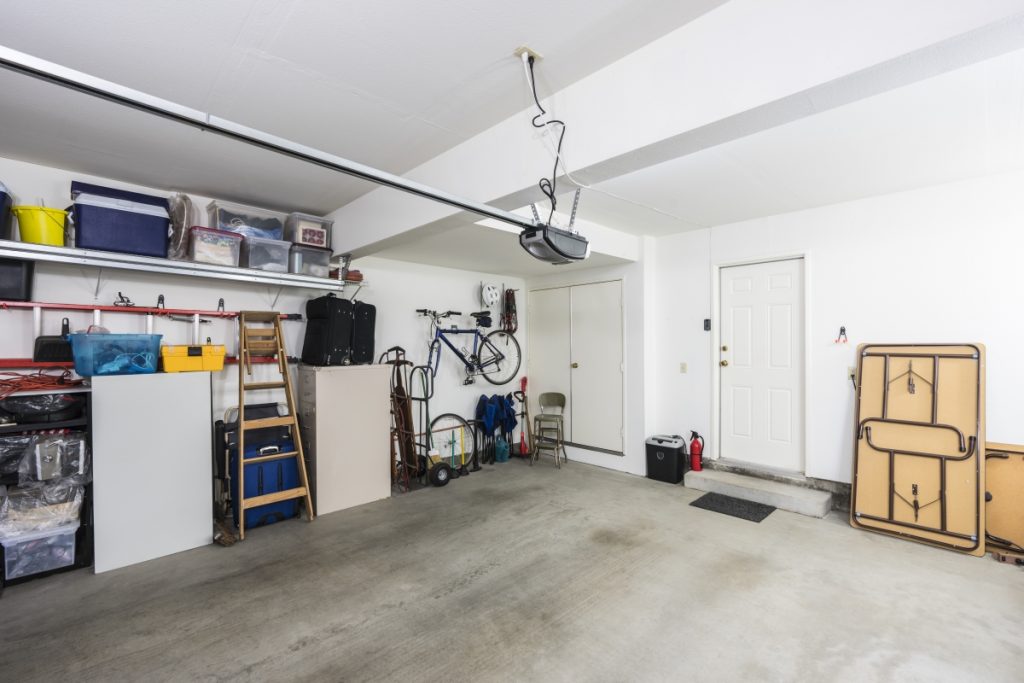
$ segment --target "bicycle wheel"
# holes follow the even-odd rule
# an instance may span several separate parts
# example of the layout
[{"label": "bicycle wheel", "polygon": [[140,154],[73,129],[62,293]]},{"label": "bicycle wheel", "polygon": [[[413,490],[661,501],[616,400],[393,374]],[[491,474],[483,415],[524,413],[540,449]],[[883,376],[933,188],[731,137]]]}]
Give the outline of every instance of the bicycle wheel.
[{"label": "bicycle wheel", "polygon": [[486,336],[479,351],[479,364],[480,372],[488,382],[497,385],[506,384],[514,378],[520,369],[521,361],[521,349],[515,337],[504,330],[496,330]]},{"label": "bicycle wheel", "polygon": [[438,450],[440,458],[454,469],[470,464],[475,450],[475,441],[474,432],[466,420],[456,414],[448,413],[437,416],[431,423],[431,431],[434,448]]}]

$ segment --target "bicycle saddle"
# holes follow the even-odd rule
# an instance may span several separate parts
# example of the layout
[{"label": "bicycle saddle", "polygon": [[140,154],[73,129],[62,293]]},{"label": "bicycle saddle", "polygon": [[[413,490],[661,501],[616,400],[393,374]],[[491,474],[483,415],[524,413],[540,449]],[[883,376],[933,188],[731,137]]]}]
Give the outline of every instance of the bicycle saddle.
[{"label": "bicycle saddle", "polygon": [[468,314],[473,317],[476,318],[490,317],[491,314],[490,311],[478,311],[480,312],[475,312]]}]

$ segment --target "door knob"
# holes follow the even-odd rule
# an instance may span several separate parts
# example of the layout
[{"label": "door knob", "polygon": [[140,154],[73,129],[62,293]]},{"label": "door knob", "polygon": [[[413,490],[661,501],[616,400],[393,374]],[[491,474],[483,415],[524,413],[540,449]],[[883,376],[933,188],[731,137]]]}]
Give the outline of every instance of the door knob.
[{"label": "door knob", "polygon": [[571,368],[575,369],[579,367],[579,363],[578,362],[574,362],[571,364]]},{"label": "door knob", "polygon": [[721,360],[719,364],[723,367],[729,366],[727,365],[729,364],[727,360]]},{"label": "door knob", "polygon": [[728,347],[725,345],[724,344],[721,348],[722,351],[728,351]]}]

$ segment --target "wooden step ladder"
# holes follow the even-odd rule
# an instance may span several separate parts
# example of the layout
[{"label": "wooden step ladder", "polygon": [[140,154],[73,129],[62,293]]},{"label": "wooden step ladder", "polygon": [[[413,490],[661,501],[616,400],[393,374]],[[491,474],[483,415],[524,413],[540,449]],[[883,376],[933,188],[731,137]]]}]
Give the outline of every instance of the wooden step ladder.
[{"label": "wooden step ladder", "polygon": [[[304,499],[308,521],[315,518],[307,475],[295,402],[282,333],[280,314],[276,312],[240,311],[239,316],[239,352],[238,456],[237,482],[239,519],[237,521],[240,540],[245,538],[245,510],[292,499]],[[244,469],[246,464],[252,464],[295,457],[298,467],[300,487],[248,498],[244,494]],[[290,427],[295,450],[250,458],[244,458],[246,431],[279,426]],[[245,416],[245,392],[284,388],[288,412],[288,416],[247,420]],[[246,378],[252,376],[252,357],[276,357],[281,380],[265,382],[246,382]],[[264,326],[252,327],[253,322]]]}]

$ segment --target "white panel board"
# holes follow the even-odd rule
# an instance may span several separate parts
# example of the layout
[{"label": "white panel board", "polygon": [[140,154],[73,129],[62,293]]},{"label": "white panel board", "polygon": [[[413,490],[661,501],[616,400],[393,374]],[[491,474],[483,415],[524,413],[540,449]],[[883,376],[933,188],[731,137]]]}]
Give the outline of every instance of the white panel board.
[{"label": "white panel board", "polygon": [[211,376],[204,373],[167,373],[93,378],[93,427],[95,571],[99,573],[212,543]]}]

